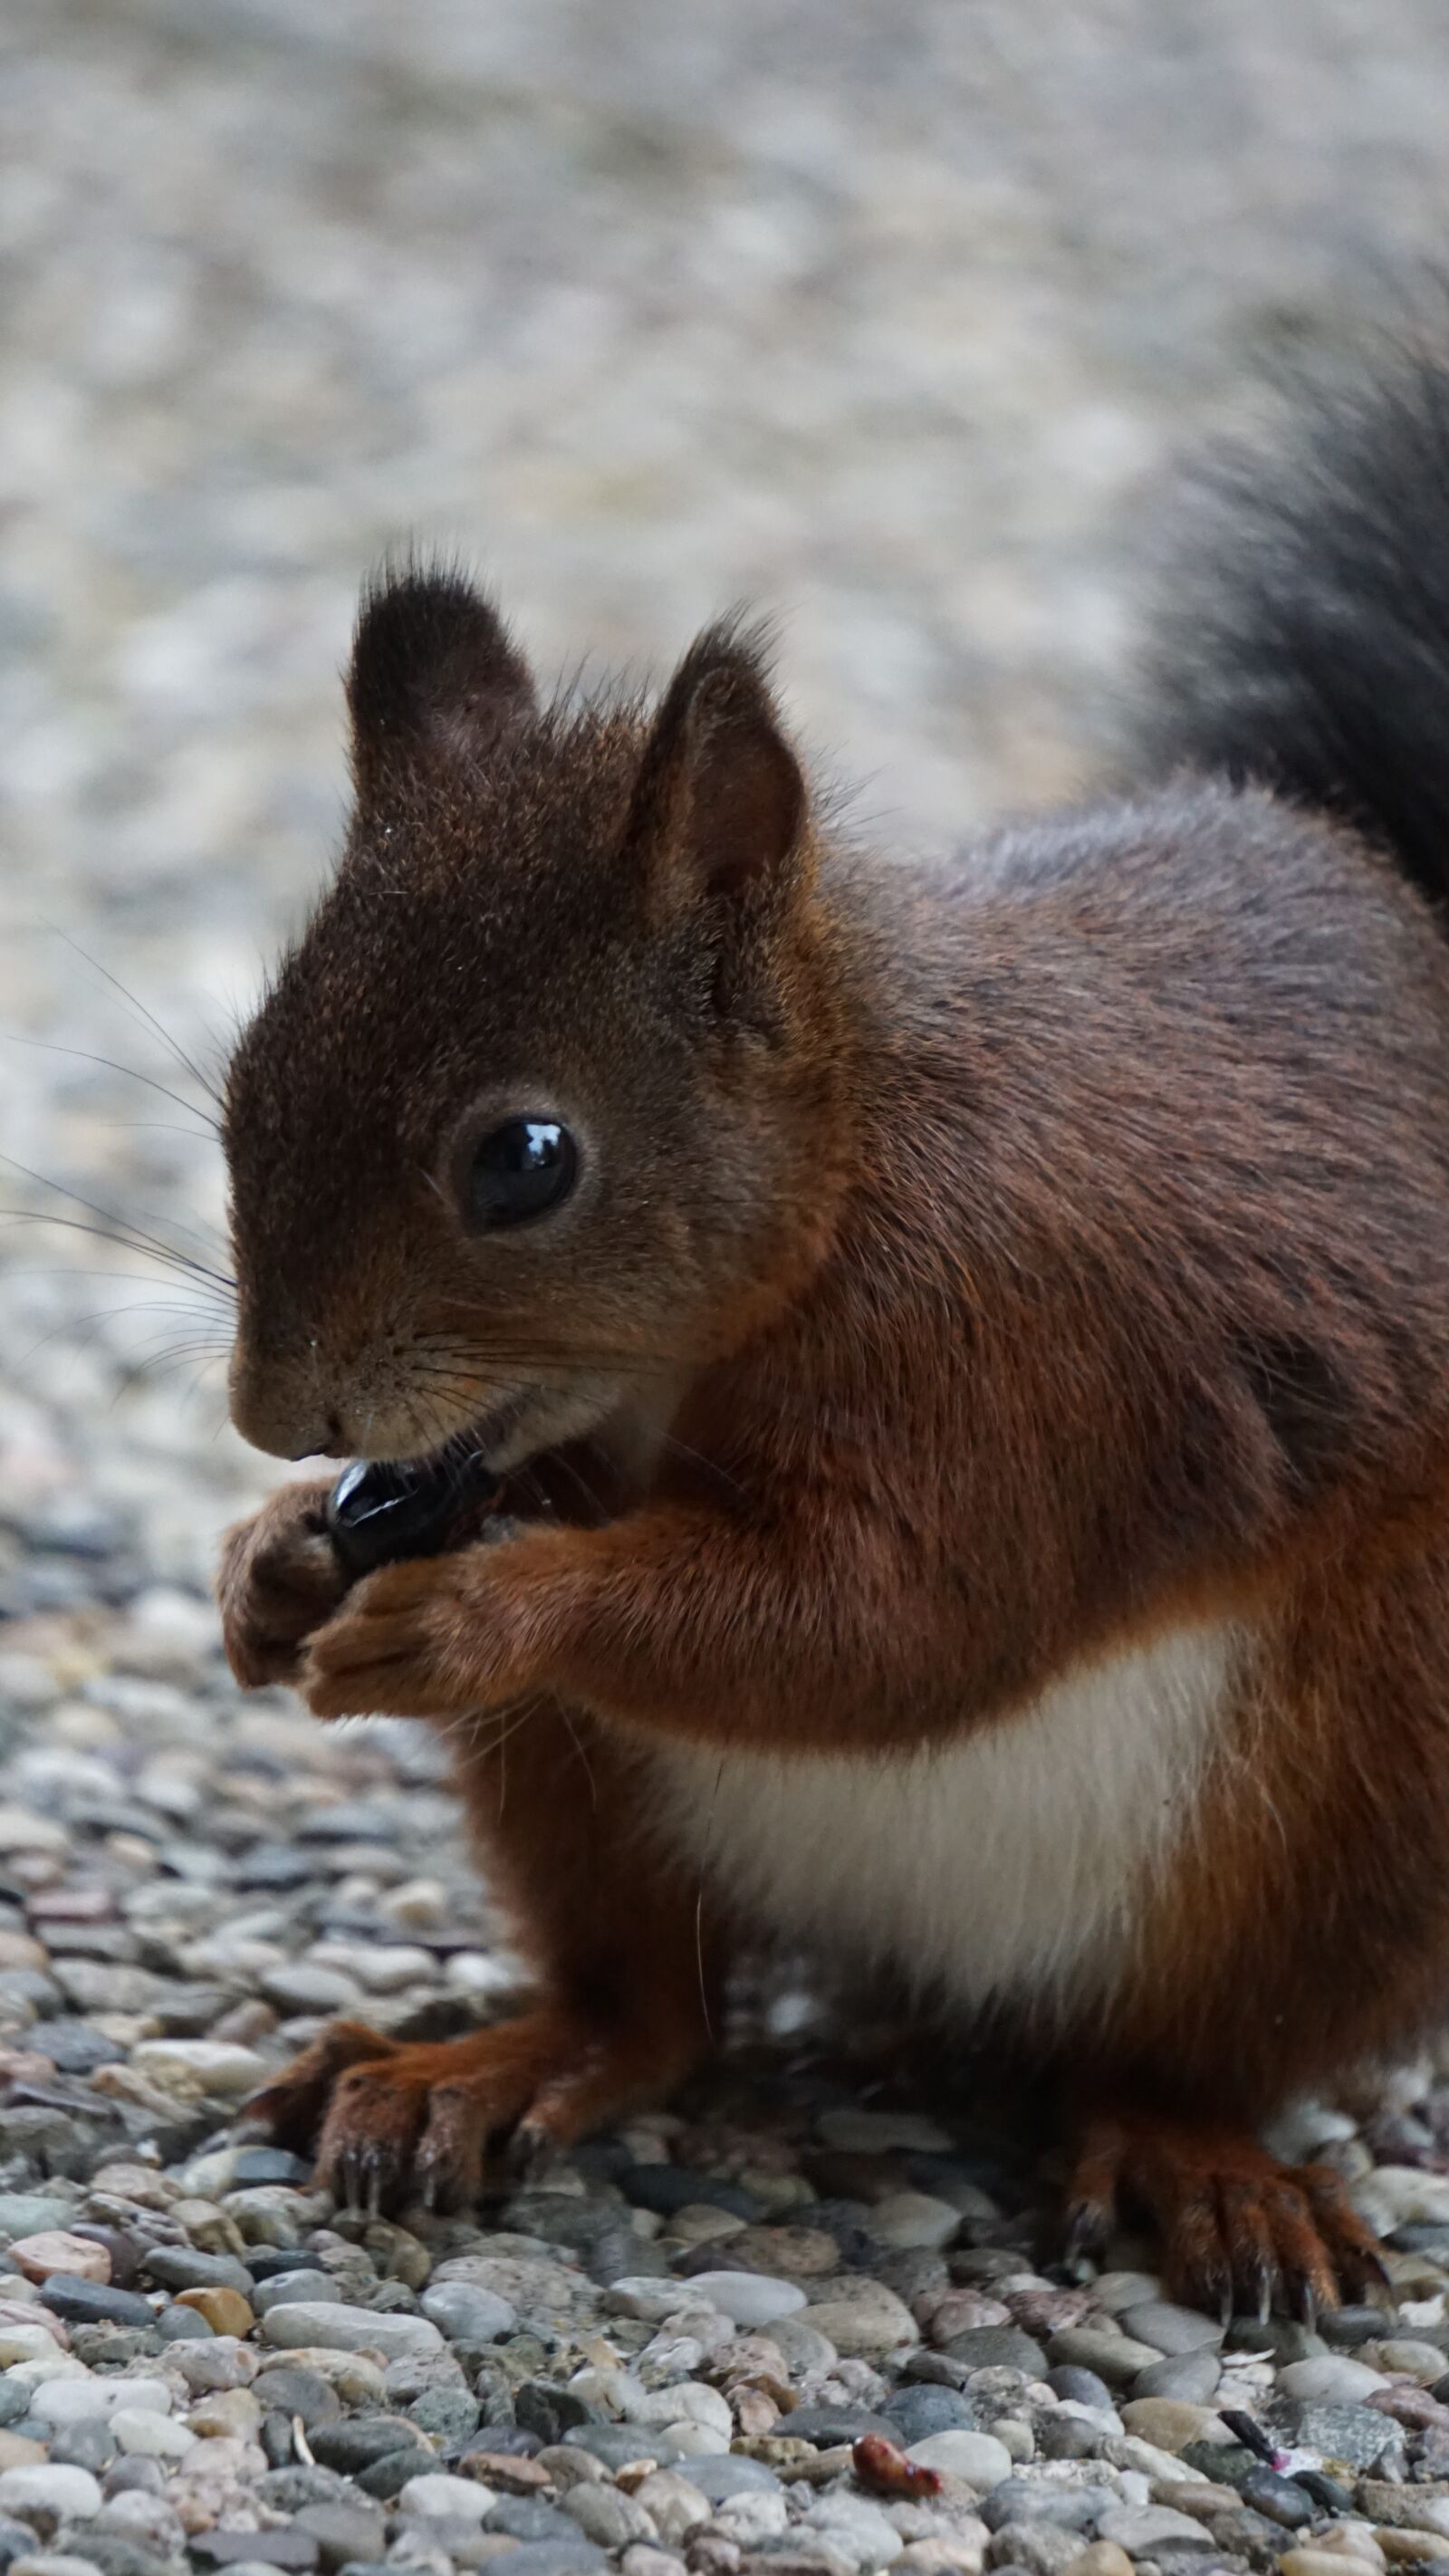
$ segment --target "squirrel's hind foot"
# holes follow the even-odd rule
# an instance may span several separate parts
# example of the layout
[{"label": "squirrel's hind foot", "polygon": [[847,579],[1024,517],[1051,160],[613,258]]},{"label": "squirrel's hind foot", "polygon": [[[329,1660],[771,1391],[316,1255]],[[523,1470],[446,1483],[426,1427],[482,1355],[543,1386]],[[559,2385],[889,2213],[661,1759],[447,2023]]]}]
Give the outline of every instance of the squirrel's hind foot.
[{"label": "squirrel's hind foot", "polygon": [[1338,2174],[1323,2165],[1287,2167],[1241,2131],[1173,2121],[1133,2112],[1096,2117],[1081,2128],[1067,2189],[1068,2248],[1078,2255],[1105,2243],[1120,2207],[1145,2214],[1162,2240],[1166,2278],[1174,2297],[1228,2320],[1235,2312],[1265,2320],[1276,2307],[1312,2322],[1318,2313],[1382,2291],[1387,2277],[1375,2238],[1351,2207]]},{"label": "squirrel's hind foot", "polygon": [[441,2212],[475,2204],[487,2190],[495,2156],[507,2156],[496,2172],[498,2187],[541,2169],[555,2153],[646,2097],[665,2094],[685,2070],[660,2034],[595,2025],[561,2007],[545,2005],[534,2012],[445,2042],[398,2043],[354,2021],[333,2025],[248,2106],[248,2122],[299,2153],[316,2149],[315,2179],[351,2215],[376,2216],[418,2204]]}]

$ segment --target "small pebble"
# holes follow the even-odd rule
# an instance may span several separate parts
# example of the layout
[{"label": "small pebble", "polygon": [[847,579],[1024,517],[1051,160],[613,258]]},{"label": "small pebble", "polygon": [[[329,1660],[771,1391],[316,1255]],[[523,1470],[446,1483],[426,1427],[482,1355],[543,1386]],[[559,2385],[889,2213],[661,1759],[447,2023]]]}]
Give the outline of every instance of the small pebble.
[{"label": "small pebble", "polygon": [[806,2292],[797,2282],[749,2272],[718,2270],[692,2274],[689,2284],[690,2294],[748,2330],[764,2326],[806,2308]]},{"label": "small pebble", "polygon": [[66,2231],[43,2231],[14,2240],[9,2244],[7,2260],[31,2281],[44,2282],[54,2273],[102,2285],[111,2281],[111,2261],[102,2246]]},{"label": "small pebble", "polygon": [[1345,2356],[1332,2355],[1289,2363],[1279,2374],[1277,2386],[1281,2396],[1318,2405],[1343,2405],[1353,2403],[1386,2385],[1384,2374]]},{"label": "small pebble", "polygon": [[177,2304],[193,2311],[218,2335],[246,2336],[255,2322],[253,2309],[247,2298],[231,2286],[187,2287],[178,2294]]},{"label": "small pebble", "polygon": [[377,2350],[387,2359],[424,2356],[443,2348],[443,2338],[436,2324],[426,2317],[387,2314],[345,2306],[341,2303],[308,2301],[274,2307],[260,2320],[259,2333],[266,2344],[285,2349],[318,2347],[360,2352]]},{"label": "small pebble", "polygon": [[908,2455],[913,2462],[951,2475],[986,2493],[1011,2475],[1012,2455],[1001,2441],[986,2433],[961,2429],[939,2431],[911,2444]]}]

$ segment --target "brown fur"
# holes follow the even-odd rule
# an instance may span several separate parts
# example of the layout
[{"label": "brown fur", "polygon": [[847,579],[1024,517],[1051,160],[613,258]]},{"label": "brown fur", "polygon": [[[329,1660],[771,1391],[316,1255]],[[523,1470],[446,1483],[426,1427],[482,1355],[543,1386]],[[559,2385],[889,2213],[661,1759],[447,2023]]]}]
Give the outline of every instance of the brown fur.
[{"label": "brown fur", "polygon": [[[683,2067],[706,2041],[695,1892],[645,1838],[631,1768],[651,1738],[876,1757],[1002,1725],[1073,1665],[1193,1620],[1239,1619],[1254,1641],[1241,1694],[1109,2022],[1050,2034],[1083,2105],[1157,2126],[1153,2189],[1185,2287],[1243,2286],[1267,2228],[1279,2286],[1362,2277],[1362,2258],[1320,2207],[1281,2240],[1226,2149],[1228,2247],[1191,2251],[1161,2176],[1186,2118],[1254,2120],[1292,2088],[1403,2040],[1443,2001],[1449,1942],[1449,951],[1419,897],[1349,832],[1252,792],[1198,783],[1009,833],[933,868],[853,858],[810,819],[753,651],[728,632],[697,645],[660,709],[535,714],[514,651],[479,601],[414,583],[372,605],[358,648],[359,808],[340,876],[237,1052],[226,1114],[241,1308],[234,1379],[237,1419],[263,1446],[405,1455],[524,1388],[540,1450],[571,1436],[622,1484],[618,1510],[374,1574],[323,1624],[263,1602],[248,1536],[233,1541],[223,1600],[241,1678],[293,1670],[316,1713],[417,1713],[450,1730],[475,1826],[546,1981],[523,2084],[502,2078],[496,2034],[416,2063],[386,2050],[332,2093],[323,2154],[338,2175],[373,2153],[390,2194],[437,2165],[450,2194],[474,2187],[487,2132],[521,2119],[562,2138]],[[497,1246],[465,1237],[448,1196],[449,1143],[480,1097],[567,1109],[590,1155],[581,1204]],[[315,2064],[277,2114],[295,2133],[325,2111]],[[476,2109],[461,2147],[432,2094],[462,2081]]]}]

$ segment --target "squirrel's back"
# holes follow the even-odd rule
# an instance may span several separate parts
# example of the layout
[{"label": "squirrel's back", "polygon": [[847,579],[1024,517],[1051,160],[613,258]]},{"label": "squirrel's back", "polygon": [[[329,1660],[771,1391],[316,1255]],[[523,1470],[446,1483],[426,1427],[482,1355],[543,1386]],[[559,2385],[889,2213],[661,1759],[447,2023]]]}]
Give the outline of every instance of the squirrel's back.
[{"label": "squirrel's back", "polygon": [[1144,660],[1143,707],[1133,726],[1136,773],[1184,767],[1269,786],[1296,803],[1346,819],[1386,850],[1437,907],[1449,903],[1449,334],[1442,353],[1389,340],[1359,373],[1293,387],[1290,429],[1276,452],[1243,446],[1219,453],[1203,470],[1168,562]]}]

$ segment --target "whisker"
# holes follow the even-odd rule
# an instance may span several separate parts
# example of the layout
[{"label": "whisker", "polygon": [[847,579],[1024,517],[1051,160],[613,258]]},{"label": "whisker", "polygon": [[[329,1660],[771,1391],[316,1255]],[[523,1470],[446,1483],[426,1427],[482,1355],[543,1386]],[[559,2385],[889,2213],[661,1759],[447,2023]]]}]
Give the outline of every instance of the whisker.
[{"label": "whisker", "polygon": [[[112,1071],[146,1086],[202,1122],[216,1135],[220,1135],[220,1122],[207,1112],[147,1074],[117,1060],[57,1043],[28,1037],[12,1031],[0,1032],[8,1043],[40,1051],[50,1052]],[[165,1131],[189,1134],[194,1131],[183,1129]]]},{"label": "whisker", "polygon": [[[187,1255],[131,1236],[111,1225],[93,1225],[46,1211],[20,1208],[0,1208],[0,1221],[37,1224],[75,1232],[116,1246],[174,1271],[189,1282],[215,1280],[219,1289],[231,1290],[232,1283],[204,1270]],[[211,1289],[198,1285],[197,1295],[215,1294]]]},{"label": "whisker", "polygon": [[150,1009],[126,987],[119,977],[86,951],[74,937],[55,922],[46,922],[45,927],[106,981],[164,1044],[175,1060],[195,1079],[207,1098],[219,1108],[223,1105],[216,1085],[210,1081]]},{"label": "whisker", "polygon": [[109,1227],[126,1229],[133,1246],[145,1246],[158,1256],[180,1263],[228,1290],[234,1289],[235,1281],[227,1274],[215,1270],[150,1233],[146,1228],[118,1216],[113,1211],[85,1197],[81,1192],[38,1173],[10,1157],[0,1154],[0,1164],[47,1190],[85,1209]]},{"label": "whisker", "polygon": [[561,1701],[556,1704],[573,1743],[577,1755],[585,1770],[590,1792],[591,1806],[597,1808],[597,1786],[584,1744],[579,1734],[573,1718],[566,1704]]}]

